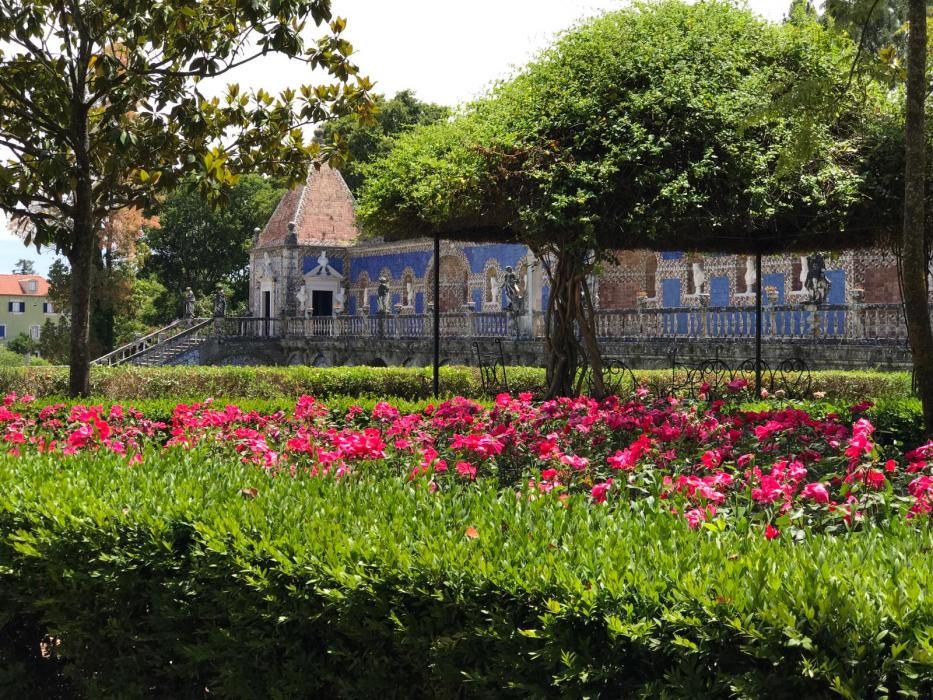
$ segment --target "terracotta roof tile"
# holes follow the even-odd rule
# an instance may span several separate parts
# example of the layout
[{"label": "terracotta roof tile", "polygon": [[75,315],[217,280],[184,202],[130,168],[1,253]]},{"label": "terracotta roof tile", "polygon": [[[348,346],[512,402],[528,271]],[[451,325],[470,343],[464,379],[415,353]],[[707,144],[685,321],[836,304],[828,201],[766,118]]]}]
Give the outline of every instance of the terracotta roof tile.
[{"label": "terracotta roof tile", "polygon": [[[11,296],[48,296],[49,286],[47,280],[37,275],[0,274],[0,295]],[[26,290],[26,283],[29,281],[36,281],[36,291],[32,292]]]},{"label": "terracotta roof tile", "polygon": [[262,246],[284,243],[288,232],[288,224],[294,220],[299,245],[311,245],[348,246],[355,242],[359,234],[356,224],[353,197],[339,171],[325,165],[318,169],[312,168],[305,184],[285,194],[260,235],[257,245]]}]

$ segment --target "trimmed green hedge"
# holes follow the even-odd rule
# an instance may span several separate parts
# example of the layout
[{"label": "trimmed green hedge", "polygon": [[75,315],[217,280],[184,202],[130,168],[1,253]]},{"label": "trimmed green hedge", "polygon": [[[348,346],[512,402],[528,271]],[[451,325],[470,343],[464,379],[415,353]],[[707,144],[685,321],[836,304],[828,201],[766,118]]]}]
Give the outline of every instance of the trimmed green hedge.
[{"label": "trimmed green hedge", "polygon": [[[279,398],[307,394],[322,398],[343,395],[428,399],[432,394],[431,370],[420,368],[386,368],[352,367],[325,368],[299,367],[185,367],[160,368],[122,367],[93,369],[91,377],[91,394],[118,400],[156,398],[225,396],[249,398]],[[824,391],[829,398],[856,402],[868,398],[902,398],[911,394],[909,373],[824,371],[813,373],[813,391]],[[38,396],[60,396],[68,393],[67,369],[59,367],[32,367],[28,368],[0,368],[0,392],[29,393]],[[464,367],[441,367],[441,386],[443,394],[477,397],[482,393],[477,369]],[[540,396],[545,387],[544,369],[511,366],[506,371],[512,392],[528,391]],[[670,370],[637,371],[637,379],[647,383],[670,379]]]},{"label": "trimmed green hedge", "polygon": [[[933,531],[900,522],[835,536],[809,534],[801,541],[767,541],[758,533],[688,530],[682,519],[628,505],[594,506],[581,497],[527,500],[480,482],[473,489],[431,493],[416,482],[361,476],[342,480],[267,478],[259,469],[215,461],[202,452],[152,451],[133,469],[114,456],[0,458],[0,695],[48,698],[64,685],[85,697],[349,697],[708,697],[781,698],[928,696],[933,692],[933,601],[926,592],[933,577]],[[46,636],[52,659],[42,659],[36,642]],[[259,489],[255,499],[241,496],[244,486]]]}]

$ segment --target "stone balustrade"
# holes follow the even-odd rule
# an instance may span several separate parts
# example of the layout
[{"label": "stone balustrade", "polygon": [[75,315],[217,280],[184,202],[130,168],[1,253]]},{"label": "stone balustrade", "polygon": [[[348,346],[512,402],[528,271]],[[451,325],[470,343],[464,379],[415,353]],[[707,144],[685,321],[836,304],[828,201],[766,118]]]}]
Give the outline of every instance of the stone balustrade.
[{"label": "stone balustrade", "polygon": [[[854,304],[847,305],[766,304],[762,312],[762,336],[765,340],[800,342],[819,340],[858,342],[906,343],[906,330],[901,306],[894,304]],[[756,330],[756,310],[752,306],[698,307],[604,310],[596,313],[596,337],[606,340],[677,339],[744,340],[754,338]],[[433,332],[433,315],[408,313],[279,319],[224,318],[222,335],[234,336],[419,338],[430,337]],[[440,314],[440,336],[448,338],[543,338],[545,329],[544,313],[537,312],[530,317],[516,317],[504,312],[465,312]]]}]

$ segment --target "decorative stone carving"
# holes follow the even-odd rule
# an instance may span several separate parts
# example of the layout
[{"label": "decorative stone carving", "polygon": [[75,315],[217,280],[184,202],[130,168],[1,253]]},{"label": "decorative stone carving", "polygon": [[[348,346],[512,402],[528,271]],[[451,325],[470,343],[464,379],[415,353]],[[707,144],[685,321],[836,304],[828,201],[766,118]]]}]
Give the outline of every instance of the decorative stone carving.
[{"label": "decorative stone carving", "polygon": [[379,277],[379,285],[377,290],[378,308],[380,313],[389,313],[389,289],[386,277]]},{"label": "decorative stone carving", "polygon": [[192,289],[190,287],[186,287],[184,297],[184,318],[189,320],[194,318],[195,312],[195,296]]},{"label": "decorative stone carving", "polygon": [[518,278],[511,266],[506,266],[504,276],[504,287],[508,304],[506,309],[515,313],[521,313],[523,299],[521,293]]},{"label": "decorative stone carving", "polygon": [[705,293],[706,277],[702,262],[692,262],[692,268],[695,294],[699,295]]},{"label": "decorative stone carving", "polygon": [[830,280],[826,277],[825,270],[826,266],[825,259],[821,253],[815,253],[807,257],[807,276],[804,286],[808,293],[810,302],[814,304],[821,304],[825,303],[831,286]]},{"label": "decorative stone carving", "polygon": [[213,314],[215,318],[222,318],[226,316],[227,303],[226,296],[223,289],[218,285],[214,294],[213,309]]},{"label": "decorative stone carving", "polygon": [[757,279],[755,265],[755,258],[751,256],[746,256],[746,270],[744,278],[746,285],[746,289],[748,293],[752,293],[754,290],[757,283]]},{"label": "decorative stone carving", "polygon": [[310,295],[306,283],[299,290],[296,295],[296,301],[298,302],[299,310],[303,316],[307,309],[308,303],[310,299]]}]

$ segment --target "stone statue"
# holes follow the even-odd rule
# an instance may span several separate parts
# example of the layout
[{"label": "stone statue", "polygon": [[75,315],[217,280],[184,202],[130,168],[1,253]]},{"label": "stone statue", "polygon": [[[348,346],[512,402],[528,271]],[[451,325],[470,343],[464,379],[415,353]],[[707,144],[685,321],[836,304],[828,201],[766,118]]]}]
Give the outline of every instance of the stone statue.
[{"label": "stone statue", "polygon": [[699,295],[705,293],[706,277],[702,262],[692,262],[692,269],[695,294]]},{"label": "stone statue", "polygon": [[414,302],[413,291],[413,283],[410,277],[406,280],[405,291],[405,295],[404,306],[413,306]]},{"label": "stone statue", "polygon": [[223,289],[218,285],[214,294],[213,311],[214,318],[221,318],[225,317],[227,304],[226,296]]},{"label": "stone statue", "polygon": [[746,270],[744,278],[746,283],[746,293],[752,293],[757,282],[757,276],[755,264],[755,258],[749,255],[746,259]]},{"label": "stone statue", "polygon": [[511,266],[506,266],[503,283],[508,303],[506,309],[519,314],[522,309],[522,297],[518,277]]},{"label": "stone statue", "polygon": [[378,306],[379,313],[389,313],[389,289],[386,277],[379,277],[379,285],[377,290]]},{"label": "stone statue", "polygon": [[340,314],[344,312],[346,300],[346,290],[344,286],[339,286],[335,294],[334,301],[334,311],[336,314]]},{"label": "stone statue", "polygon": [[186,287],[184,295],[184,318],[189,320],[194,318],[195,312],[195,295],[190,287]]},{"label": "stone statue", "polygon": [[497,276],[491,276],[490,279],[491,302],[495,304],[499,304],[501,296],[500,291],[499,285],[499,281]]},{"label": "stone statue", "polygon": [[807,257],[807,274],[804,286],[809,294],[810,302],[816,304],[824,304],[832,284],[825,274],[826,264],[825,259],[821,253],[815,253]]},{"label": "stone statue", "polygon": [[307,284],[303,284],[296,294],[296,299],[299,306],[299,310],[303,315],[306,310],[309,297],[308,289],[307,288]]}]

